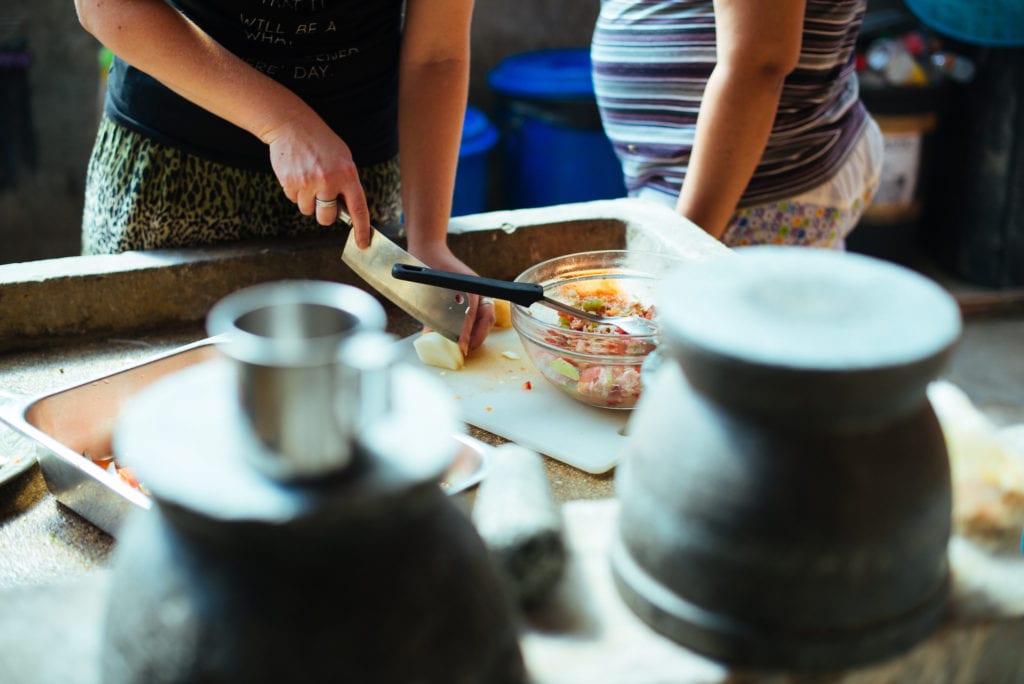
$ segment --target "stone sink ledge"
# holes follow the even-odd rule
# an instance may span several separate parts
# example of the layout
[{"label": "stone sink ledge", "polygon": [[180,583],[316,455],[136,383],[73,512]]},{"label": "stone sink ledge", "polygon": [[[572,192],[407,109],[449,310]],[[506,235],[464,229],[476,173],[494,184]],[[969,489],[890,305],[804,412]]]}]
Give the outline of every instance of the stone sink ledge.
[{"label": "stone sink ledge", "polygon": [[[373,291],[340,260],[347,231],[333,231],[322,235],[203,248],[158,250],[110,255],[73,257],[0,265],[0,353],[144,331],[154,331],[201,325],[213,304],[235,290],[258,283],[286,279],[310,279],[343,282]],[[491,212],[454,218],[450,225],[449,243],[456,254],[483,275],[510,280],[531,265],[559,255],[588,250],[627,248],[672,253],[696,260],[730,253],[726,247],[689,221],[665,207],[636,199],[615,199],[539,208]],[[390,324],[408,326],[410,321],[395,307],[383,300]]]}]

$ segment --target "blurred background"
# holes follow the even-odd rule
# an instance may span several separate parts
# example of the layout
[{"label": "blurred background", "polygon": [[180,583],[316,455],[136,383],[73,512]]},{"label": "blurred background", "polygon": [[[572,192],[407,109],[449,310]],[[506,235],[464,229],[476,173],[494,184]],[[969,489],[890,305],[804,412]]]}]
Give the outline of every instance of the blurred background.
[{"label": "blurred background", "polygon": [[[870,0],[857,54],[863,97],[885,133],[887,161],[877,198],[850,240],[850,249],[909,264],[930,260],[955,276],[987,288],[1024,286],[1024,54],[1020,0],[986,1]],[[600,128],[589,77],[588,47],[600,0],[476,0],[471,86],[453,214],[457,215],[624,196],[617,161]],[[99,117],[106,63],[102,47],[78,25],[73,4],[65,0],[4,0],[0,18],[0,264],[77,255],[85,169]]]}]

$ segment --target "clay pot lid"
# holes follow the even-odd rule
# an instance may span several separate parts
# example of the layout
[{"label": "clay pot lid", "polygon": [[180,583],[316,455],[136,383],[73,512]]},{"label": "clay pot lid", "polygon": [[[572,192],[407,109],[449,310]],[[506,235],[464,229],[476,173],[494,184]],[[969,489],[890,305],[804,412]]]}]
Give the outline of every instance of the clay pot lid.
[{"label": "clay pot lid", "polygon": [[658,291],[658,315],[663,328],[663,350],[678,361],[691,385],[707,395],[743,410],[802,420],[853,422],[900,414],[921,405],[925,388],[945,363],[961,333],[960,311],[954,299],[935,282],[902,266],[861,255],[807,248],[761,246],[736,249],[734,257],[694,263],[667,276]]},{"label": "clay pot lid", "polygon": [[658,312],[669,335],[689,344],[750,363],[796,369],[821,370],[889,367],[915,362],[942,352],[957,341],[961,330],[960,312],[954,299],[936,283],[902,266],[861,255],[805,248],[761,246],[735,249],[736,257],[694,263],[668,276],[659,293]]}]

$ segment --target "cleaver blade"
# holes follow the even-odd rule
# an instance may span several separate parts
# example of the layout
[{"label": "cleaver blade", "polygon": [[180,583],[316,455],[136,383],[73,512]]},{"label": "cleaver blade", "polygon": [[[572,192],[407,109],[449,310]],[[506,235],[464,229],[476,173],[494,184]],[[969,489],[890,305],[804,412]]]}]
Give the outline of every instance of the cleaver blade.
[{"label": "cleaver blade", "polygon": [[469,305],[469,296],[463,292],[400,280],[391,276],[392,266],[397,263],[425,265],[375,229],[371,229],[371,245],[363,251],[355,244],[354,231],[350,231],[342,255],[342,260],[358,275],[377,291],[414,318],[452,341],[458,341]]}]

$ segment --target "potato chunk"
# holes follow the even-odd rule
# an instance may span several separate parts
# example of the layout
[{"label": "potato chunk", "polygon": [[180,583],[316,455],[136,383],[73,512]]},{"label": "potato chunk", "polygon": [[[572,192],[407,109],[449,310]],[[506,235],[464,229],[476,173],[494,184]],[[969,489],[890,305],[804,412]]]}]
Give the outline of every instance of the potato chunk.
[{"label": "potato chunk", "polygon": [[428,365],[451,370],[460,370],[464,364],[464,356],[457,343],[448,339],[436,331],[426,331],[413,341],[413,345],[420,360]]}]

